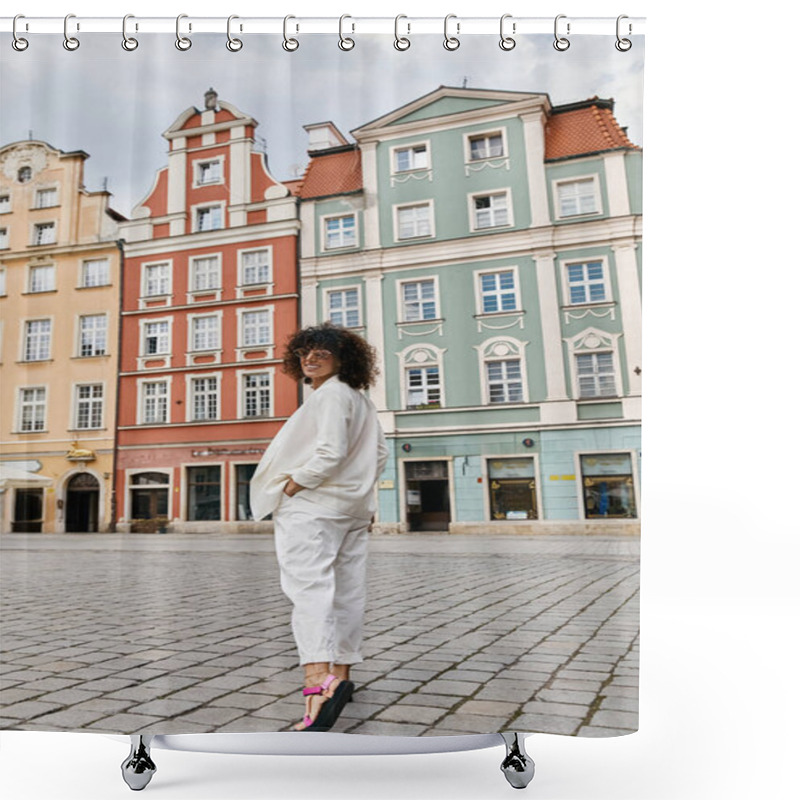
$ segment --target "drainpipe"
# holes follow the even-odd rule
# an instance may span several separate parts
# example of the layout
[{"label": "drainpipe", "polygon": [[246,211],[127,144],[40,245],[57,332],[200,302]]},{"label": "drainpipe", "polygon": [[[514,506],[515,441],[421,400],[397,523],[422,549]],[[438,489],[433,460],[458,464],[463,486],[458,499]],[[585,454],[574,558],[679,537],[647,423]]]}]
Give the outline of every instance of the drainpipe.
[{"label": "drainpipe", "polygon": [[111,519],[108,532],[117,533],[117,489],[119,432],[120,399],[121,393],[121,369],[122,363],[121,354],[122,340],[124,268],[125,258],[123,245],[125,240],[117,239],[116,244],[119,254],[119,302],[118,321],[116,387],[114,433],[112,470],[111,511]]}]

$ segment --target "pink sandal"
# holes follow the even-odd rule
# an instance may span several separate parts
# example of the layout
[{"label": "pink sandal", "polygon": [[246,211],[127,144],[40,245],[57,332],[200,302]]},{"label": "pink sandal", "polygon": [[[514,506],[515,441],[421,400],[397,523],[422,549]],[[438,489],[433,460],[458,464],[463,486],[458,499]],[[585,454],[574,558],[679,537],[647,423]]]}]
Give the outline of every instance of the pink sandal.
[{"label": "pink sandal", "polygon": [[313,720],[307,713],[303,719],[303,728],[295,729],[302,731],[328,731],[333,726],[352,695],[355,685],[349,680],[341,680],[334,691],[330,691],[331,684],[338,678],[330,673],[320,686],[308,687],[303,689],[303,696],[323,695],[327,698],[321,707],[317,717]]}]

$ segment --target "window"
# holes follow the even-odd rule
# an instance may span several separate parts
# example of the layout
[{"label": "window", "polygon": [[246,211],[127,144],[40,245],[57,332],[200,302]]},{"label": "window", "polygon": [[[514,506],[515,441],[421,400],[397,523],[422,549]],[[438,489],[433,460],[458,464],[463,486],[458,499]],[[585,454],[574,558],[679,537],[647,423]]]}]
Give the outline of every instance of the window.
[{"label": "window", "polygon": [[479,275],[480,305],[480,312],[485,314],[518,310],[518,303],[516,281],[516,276],[513,270],[493,273],[483,273]]},{"label": "window", "polygon": [[35,320],[26,322],[25,327],[24,352],[24,361],[38,361],[50,359],[51,345],[51,329],[52,325],[51,320]]},{"label": "window", "polygon": [[558,217],[563,217],[597,213],[600,209],[599,200],[595,178],[590,178],[561,182],[557,184]]},{"label": "window", "polygon": [[438,366],[427,366],[406,368],[406,408],[416,408],[422,406],[439,406],[441,401],[441,393],[440,374]]},{"label": "window", "polygon": [[393,167],[395,172],[400,172],[424,169],[429,168],[428,149],[426,144],[420,144],[411,146],[398,148],[394,150],[394,160]]},{"label": "window", "polygon": [[243,397],[244,403],[243,412],[244,418],[260,418],[270,416],[271,386],[271,375],[267,373],[252,373],[243,376]]},{"label": "window", "polygon": [[333,324],[345,327],[357,327],[361,325],[359,291],[356,287],[346,289],[329,291],[327,295],[327,317]]},{"label": "window", "polygon": [[168,321],[148,322],[144,324],[144,355],[168,354],[170,350],[170,329]]},{"label": "window", "polygon": [[503,134],[499,132],[484,134],[469,137],[469,157],[471,161],[500,157],[504,156]]},{"label": "window", "polygon": [[272,344],[271,319],[271,313],[266,310],[243,312],[241,319],[241,342],[243,347],[251,347]]},{"label": "window", "polygon": [[192,279],[191,287],[194,292],[220,289],[221,283],[220,260],[218,256],[211,256],[198,258],[192,260]]},{"label": "window", "polygon": [[55,243],[55,222],[47,222],[45,223],[38,223],[34,225],[33,245],[45,245]]},{"label": "window", "polygon": [[80,343],[79,356],[86,357],[105,355],[107,347],[107,317],[104,313],[100,315],[89,315],[80,317]]},{"label": "window", "polygon": [[196,179],[197,185],[202,185],[218,183],[222,182],[222,165],[220,160],[213,160],[215,161],[201,162],[196,164]]},{"label": "window", "polygon": [[351,214],[337,217],[332,217],[324,219],[325,233],[325,249],[332,249],[350,247],[356,246],[356,238],[355,215]]},{"label": "window", "polygon": [[19,428],[20,432],[39,432],[45,430],[46,394],[45,387],[20,388],[19,403]]},{"label": "window", "polygon": [[507,360],[489,361],[485,364],[489,403],[501,403],[524,402],[521,368],[521,363],[519,359],[509,359]]},{"label": "window", "polygon": [[579,398],[584,398],[617,396],[616,379],[612,352],[602,352],[576,355],[576,362]]},{"label": "window", "polygon": [[34,293],[51,291],[55,290],[55,269],[53,265],[46,265],[44,266],[34,266],[29,269],[29,292]]},{"label": "window", "polygon": [[221,467],[208,465],[187,468],[188,498],[187,518],[189,521],[216,520],[221,520]]},{"label": "window", "polygon": [[473,196],[472,200],[473,206],[473,228],[477,230],[510,225],[508,197],[507,191],[488,195]]},{"label": "window", "polygon": [[414,238],[429,237],[433,235],[432,218],[432,207],[430,203],[418,204],[418,205],[398,207],[396,211],[396,239],[401,240]]},{"label": "window", "polygon": [[170,288],[170,263],[160,263],[158,264],[149,264],[144,267],[144,293],[145,297],[160,296],[169,294]]},{"label": "window", "polygon": [[9,247],[8,229],[4,227],[0,229],[0,249],[8,249]]},{"label": "window", "polygon": [[220,348],[220,318],[216,315],[200,316],[191,318],[191,351],[215,350]]},{"label": "window", "polygon": [[196,209],[196,222],[195,231],[207,231],[221,229],[223,226],[223,210],[221,205],[217,205]]},{"label": "window", "polygon": [[109,263],[108,259],[94,259],[83,261],[81,269],[81,280],[80,285],[85,288],[101,286],[105,286],[110,284],[110,276]]},{"label": "window", "polygon": [[23,183],[29,182],[32,178],[32,171],[31,167],[27,166],[22,166],[18,171],[17,176],[18,182]]},{"label": "window", "polygon": [[153,519],[157,517],[167,517],[169,513],[169,476],[161,473],[149,472],[134,475],[131,479],[130,494],[132,519]]},{"label": "window", "polygon": [[407,322],[434,319],[438,319],[435,285],[434,280],[430,279],[421,281],[402,283],[401,287],[402,297],[402,321]]},{"label": "window", "polygon": [[566,265],[566,272],[568,296],[568,303],[573,305],[587,303],[602,302],[610,299],[610,294],[605,277],[605,272],[603,262],[599,260]]},{"label": "window", "polygon": [[0,267],[0,296],[6,296],[6,271],[4,267]]},{"label": "window", "polygon": [[81,429],[98,429],[102,427],[103,411],[103,384],[91,384],[89,385],[78,385],[77,390],[77,411],[76,428]]},{"label": "window", "polygon": [[515,458],[489,459],[487,464],[489,483],[490,517],[494,520],[537,519],[537,504],[534,459],[521,457]]},{"label": "window", "polygon": [[47,188],[43,189],[37,190],[35,198],[35,206],[37,209],[54,207],[58,205],[58,192],[56,188]]},{"label": "window", "polygon": [[143,424],[155,424],[166,423],[168,420],[168,383],[165,381],[158,381],[154,382],[146,382],[141,385],[141,406],[142,412],[141,417]]},{"label": "window", "polygon": [[213,377],[191,378],[192,420],[197,421],[214,420],[218,418],[218,378]]},{"label": "window", "polygon": [[637,518],[635,493],[632,469],[632,459],[630,453],[618,453],[616,454],[592,454],[580,455],[580,464],[585,519],[610,518]]},{"label": "window", "polygon": [[11,213],[11,196],[8,194],[0,195],[0,214],[7,213]]},{"label": "window", "polygon": [[262,250],[244,252],[241,254],[242,282],[243,285],[255,285],[268,283],[271,279],[272,253],[271,249],[267,248]]},{"label": "window", "polygon": [[253,520],[253,516],[250,504],[249,493],[250,495],[250,482],[256,470],[257,464],[248,464],[244,465],[236,465],[236,495],[237,501],[236,520]]}]

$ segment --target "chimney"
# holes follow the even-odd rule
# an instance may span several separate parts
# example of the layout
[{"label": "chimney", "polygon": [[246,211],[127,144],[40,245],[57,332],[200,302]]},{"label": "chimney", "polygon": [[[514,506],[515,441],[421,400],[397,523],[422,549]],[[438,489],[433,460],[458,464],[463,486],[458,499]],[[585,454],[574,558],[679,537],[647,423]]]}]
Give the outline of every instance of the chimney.
[{"label": "chimney", "polygon": [[347,145],[348,141],[345,137],[332,122],[323,122],[303,126],[309,136],[307,151],[312,152]]}]

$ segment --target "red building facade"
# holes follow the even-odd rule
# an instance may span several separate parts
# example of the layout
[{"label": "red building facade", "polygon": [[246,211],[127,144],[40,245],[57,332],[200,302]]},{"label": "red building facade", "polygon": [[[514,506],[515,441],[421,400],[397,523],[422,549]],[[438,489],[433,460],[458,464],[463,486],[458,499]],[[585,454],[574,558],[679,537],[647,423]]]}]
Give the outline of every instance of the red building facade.
[{"label": "red building facade", "polygon": [[280,370],[282,345],[298,325],[298,208],[291,190],[270,176],[264,154],[254,151],[256,121],[208,91],[204,111],[189,107],[163,135],[169,143],[168,165],[157,173],[154,185],[123,228],[125,259],[122,293],[122,330],[116,477],[117,530],[244,530],[253,526],[248,501],[248,481],[267,444],[298,405],[298,385]]}]

